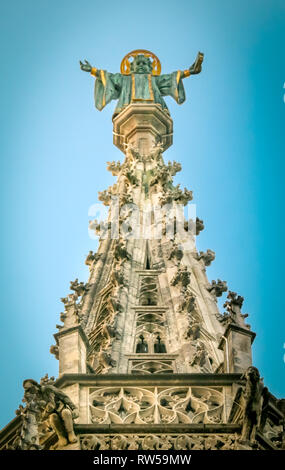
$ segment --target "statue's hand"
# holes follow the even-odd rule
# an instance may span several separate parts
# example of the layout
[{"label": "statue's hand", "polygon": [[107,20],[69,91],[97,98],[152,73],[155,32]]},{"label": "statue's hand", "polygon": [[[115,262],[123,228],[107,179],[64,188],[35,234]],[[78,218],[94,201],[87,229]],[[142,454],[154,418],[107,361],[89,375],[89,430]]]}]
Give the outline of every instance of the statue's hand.
[{"label": "statue's hand", "polygon": [[202,63],[204,58],[204,54],[200,52],[198,52],[195,62],[193,63],[189,69],[191,75],[200,73],[202,69]]},{"label": "statue's hand", "polygon": [[79,61],[81,70],[88,72],[91,72],[92,68],[91,64],[90,64],[86,59],[83,64],[83,62]]},{"label": "statue's hand", "polygon": [[72,411],[72,418],[75,419],[79,417],[79,412],[77,408],[74,408]]}]

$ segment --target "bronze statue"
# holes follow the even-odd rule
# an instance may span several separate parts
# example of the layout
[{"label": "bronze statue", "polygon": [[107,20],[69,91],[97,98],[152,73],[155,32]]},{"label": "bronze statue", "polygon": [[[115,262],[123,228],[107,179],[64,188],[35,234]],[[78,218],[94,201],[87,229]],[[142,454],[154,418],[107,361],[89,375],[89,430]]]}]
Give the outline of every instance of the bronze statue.
[{"label": "bronze statue", "polygon": [[202,64],[204,56],[201,52],[198,53],[196,60],[190,68],[183,71],[179,70],[169,74],[164,74],[160,75],[161,67],[159,60],[152,52],[144,50],[135,50],[126,55],[121,64],[121,73],[110,73],[92,66],[86,59],[84,63],[80,60],[80,69],[86,72],[90,72],[96,78],[94,95],[96,108],[101,111],[111,100],[118,100],[114,115],[115,116],[121,112],[125,107],[131,103],[146,103],[159,104],[165,112],[169,112],[163,96],[172,96],[178,104],[182,104],[186,98],[182,80],[187,77],[200,73],[202,69]]}]

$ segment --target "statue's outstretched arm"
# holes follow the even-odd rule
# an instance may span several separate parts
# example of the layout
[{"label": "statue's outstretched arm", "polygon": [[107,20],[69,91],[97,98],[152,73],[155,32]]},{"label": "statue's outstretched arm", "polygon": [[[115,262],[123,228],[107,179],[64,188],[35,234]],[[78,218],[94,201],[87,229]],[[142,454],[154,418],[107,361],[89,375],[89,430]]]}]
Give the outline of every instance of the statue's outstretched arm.
[{"label": "statue's outstretched arm", "polygon": [[79,61],[80,66],[81,70],[85,71],[86,72],[90,72],[92,75],[97,77],[100,78],[100,69],[95,68],[97,67],[92,67],[92,66],[86,59],[84,64],[82,61]]},{"label": "statue's outstretched arm", "polygon": [[198,74],[201,72],[202,68],[202,63],[204,58],[204,54],[200,52],[198,52],[195,62],[186,70],[182,72],[181,77],[181,78],[185,78],[191,75]]}]

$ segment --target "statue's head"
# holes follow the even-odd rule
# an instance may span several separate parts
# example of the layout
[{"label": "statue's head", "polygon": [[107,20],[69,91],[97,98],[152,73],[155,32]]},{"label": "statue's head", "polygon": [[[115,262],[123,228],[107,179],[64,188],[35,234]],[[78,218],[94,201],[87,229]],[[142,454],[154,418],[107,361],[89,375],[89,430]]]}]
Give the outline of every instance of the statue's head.
[{"label": "statue's head", "polygon": [[141,73],[141,74],[145,73],[147,74],[152,73],[152,65],[150,59],[142,54],[138,54],[134,59],[130,66],[130,69],[131,73]]},{"label": "statue's head", "polygon": [[24,390],[27,391],[33,389],[34,387],[37,388],[39,387],[39,385],[35,380],[31,379],[26,379],[25,381],[24,379],[23,386]]},{"label": "statue's head", "polygon": [[245,372],[243,377],[251,382],[255,383],[259,382],[260,378],[260,376],[259,372],[257,368],[253,366],[250,366]]}]

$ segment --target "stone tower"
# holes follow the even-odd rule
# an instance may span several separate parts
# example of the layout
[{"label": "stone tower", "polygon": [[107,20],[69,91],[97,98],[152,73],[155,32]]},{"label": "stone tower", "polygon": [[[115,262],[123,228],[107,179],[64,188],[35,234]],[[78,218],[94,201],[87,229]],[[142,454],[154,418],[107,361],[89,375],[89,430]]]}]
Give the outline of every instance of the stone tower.
[{"label": "stone tower", "polygon": [[117,178],[115,184],[99,194],[99,198],[110,210],[106,221],[91,221],[90,228],[101,237],[97,253],[90,252],[85,261],[91,273],[86,284],[76,280],[69,285],[73,293],[62,299],[64,308],[55,338],[56,344],[50,348],[59,361],[59,377],[55,380],[46,376],[39,382],[24,381],[26,407],[17,409],[17,417],[0,432],[1,448],[28,449],[90,449],[94,450],[121,449],[137,450],[160,449],[276,449],[284,447],[284,400],[277,400],[264,386],[256,368],[252,366],[251,345],[255,336],[241,311],[244,298],[229,290],[222,315],[217,307],[217,298],[228,290],[226,282],[220,280],[209,282],[205,270],[215,258],[214,251],[196,252],[195,239],[204,227],[202,219],[185,217],[184,207],[192,200],[192,192],[173,185],[173,177],[182,167],[177,161],[165,163],[162,153],[172,144],[173,122],[169,114],[158,102],[133,101],[113,117],[114,143],[123,153],[123,162],[108,162],[108,168]]}]

